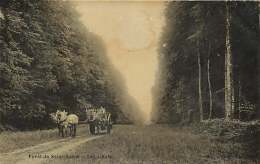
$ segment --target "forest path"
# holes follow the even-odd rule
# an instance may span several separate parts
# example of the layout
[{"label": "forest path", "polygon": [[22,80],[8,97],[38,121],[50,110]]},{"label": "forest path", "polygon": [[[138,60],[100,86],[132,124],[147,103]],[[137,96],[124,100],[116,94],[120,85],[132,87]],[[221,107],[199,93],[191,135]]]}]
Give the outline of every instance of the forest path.
[{"label": "forest path", "polygon": [[104,136],[96,136],[90,137],[86,135],[81,135],[74,138],[71,137],[67,138],[62,138],[57,140],[46,142],[32,146],[26,147],[21,149],[17,149],[11,152],[6,153],[2,153],[0,154],[0,158],[1,164],[29,164],[31,163],[36,164],[40,164],[45,162],[49,159],[54,158],[58,159],[61,154],[66,154],[69,158],[70,154],[71,156],[70,151],[74,149],[80,145],[93,140],[103,137]]},{"label": "forest path", "polygon": [[[211,164],[226,163],[224,164],[243,163],[255,163],[254,161],[247,158],[243,158],[243,153],[247,150],[237,143],[228,142],[224,142],[215,137],[209,136],[202,134],[194,133],[191,127],[174,127],[170,125],[152,125],[148,126],[126,125],[114,125],[110,135],[91,136],[86,126],[81,127],[82,132],[75,138],[64,138],[66,139],[56,138],[55,140],[49,141],[9,152],[0,154],[0,163],[3,164],[84,164],[177,164],[181,163],[189,164],[206,163]],[[25,142],[25,140],[20,140],[19,142]]]},{"label": "forest path", "polygon": [[194,132],[191,127],[174,127],[170,125],[161,124],[157,125],[141,126],[133,125],[114,125],[110,135],[106,135],[106,137],[81,144],[81,145],[71,151],[71,154],[75,154],[79,156],[78,158],[49,159],[47,164],[185,164],[198,164],[202,163],[213,164],[226,163],[224,164],[245,163],[252,163],[253,161],[241,158],[242,153],[245,151],[241,145],[227,142],[220,142],[214,137]]}]

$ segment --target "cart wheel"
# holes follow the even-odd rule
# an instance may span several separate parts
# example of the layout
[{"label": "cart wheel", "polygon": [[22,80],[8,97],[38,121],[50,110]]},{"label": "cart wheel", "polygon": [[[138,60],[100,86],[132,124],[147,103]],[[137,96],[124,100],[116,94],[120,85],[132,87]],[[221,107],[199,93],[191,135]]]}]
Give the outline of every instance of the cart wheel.
[{"label": "cart wheel", "polygon": [[111,126],[107,125],[107,134],[110,134],[110,127]]},{"label": "cart wheel", "polygon": [[93,127],[92,123],[89,123],[89,129],[91,134],[93,135]]},{"label": "cart wheel", "polygon": [[95,134],[98,135],[99,133],[99,125],[95,125]]}]

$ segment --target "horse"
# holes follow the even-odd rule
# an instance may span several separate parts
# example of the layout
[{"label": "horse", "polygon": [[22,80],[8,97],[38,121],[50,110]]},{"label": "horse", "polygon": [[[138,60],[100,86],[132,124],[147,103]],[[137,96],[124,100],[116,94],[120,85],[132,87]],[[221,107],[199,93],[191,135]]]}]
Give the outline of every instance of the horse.
[{"label": "horse", "polygon": [[63,126],[60,124],[56,113],[50,113],[50,116],[52,120],[56,123],[58,130],[58,135],[64,137],[64,136],[63,133],[64,135],[63,130]]},{"label": "horse", "polygon": [[64,111],[57,110],[55,114],[51,114],[51,117],[56,121],[59,132],[59,135],[63,135],[61,136],[64,137],[64,132],[67,137],[68,131],[69,128],[70,134],[69,132],[70,136],[75,137],[76,135],[76,130],[78,122],[78,116],[74,114],[69,114],[68,116],[68,113]]}]

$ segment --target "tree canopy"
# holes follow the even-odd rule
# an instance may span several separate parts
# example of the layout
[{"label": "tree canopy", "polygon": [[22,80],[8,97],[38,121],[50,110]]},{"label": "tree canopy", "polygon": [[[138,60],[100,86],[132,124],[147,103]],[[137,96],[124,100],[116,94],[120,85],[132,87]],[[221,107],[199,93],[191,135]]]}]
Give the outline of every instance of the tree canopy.
[{"label": "tree canopy", "polygon": [[[158,122],[169,122],[173,123],[180,122],[189,116],[193,112],[194,121],[199,120],[200,113],[204,119],[208,119],[212,111],[211,117],[216,118],[220,118],[224,117],[225,109],[225,102],[224,98],[225,90],[225,62],[227,26],[226,17],[227,19],[226,6],[230,8],[229,12],[231,16],[230,35],[233,63],[233,72],[234,90],[235,98],[234,103],[237,110],[241,109],[243,104],[250,104],[253,106],[257,106],[257,79],[259,75],[257,71],[257,61],[259,42],[259,24],[258,15],[259,11],[257,2],[168,2],[165,12],[166,22],[161,39],[159,53],[159,69],[157,83],[153,91],[154,95],[154,119]],[[198,109],[203,107],[203,112]],[[201,107],[199,99],[202,99]],[[212,102],[212,107],[209,106]]]},{"label": "tree canopy", "polygon": [[[1,46],[0,62],[0,124],[11,126],[21,129],[44,128],[51,126],[49,114],[59,109],[64,109],[71,113],[75,113],[79,115],[81,119],[84,119],[86,106],[91,105],[95,107],[104,107],[111,112],[114,121],[123,122],[129,121],[127,114],[122,112],[121,107],[126,106],[125,98],[127,94],[124,90],[124,83],[119,74],[115,72],[113,67],[106,57],[106,51],[101,38],[94,34],[88,31],[86,27],[78,20],[79,15],[69,2],[42,0],[37,1],[31,0],[10,0],[0,4],[0,9],[3,16],[0,19],[0,48]],[[128,110],[137,108],[133,105]]]}]

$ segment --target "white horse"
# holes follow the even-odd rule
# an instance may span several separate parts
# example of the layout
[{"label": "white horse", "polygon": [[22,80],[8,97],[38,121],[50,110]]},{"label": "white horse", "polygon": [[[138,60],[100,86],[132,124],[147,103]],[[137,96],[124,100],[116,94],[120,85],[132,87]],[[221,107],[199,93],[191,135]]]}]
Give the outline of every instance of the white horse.
[{"label": "white horse", "polygon": [[78,116],[74,114],[69,114],[68,116],[68,113],[64,111],[57,110],[55,114],[54,113],[50,114],[52,118],[52,119],[56,121],[59,132],[59,135],[63,135],[61,136],[64,137],[64,132],[67,137],[68,131],[69,129],[70,131],[70,136],[75,137],[76,135],[76,129],[78,122]]},{"label": "white horse", "polygon": [[63,128],[63,127],[59,122],[57,115],[57,113],[50,113],[50,116],[52,120],[56,123],[58,130],[58,135],[64,137]]}]

